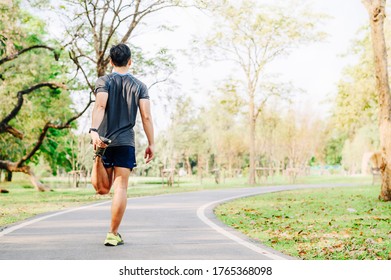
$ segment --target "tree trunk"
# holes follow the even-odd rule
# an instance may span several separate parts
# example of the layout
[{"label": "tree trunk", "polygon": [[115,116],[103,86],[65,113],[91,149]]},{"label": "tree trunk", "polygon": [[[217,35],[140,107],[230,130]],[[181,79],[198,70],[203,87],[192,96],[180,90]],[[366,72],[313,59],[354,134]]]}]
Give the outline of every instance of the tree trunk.
[{"label": "tree trunk", "polygon": [[384,33],[384,24],[386,0],[363,0],[369,14],[370,20],[372,44],[373,46],[376,83],[377,90],[379,95],[379,125],[382,162],[380,169],[382,174],[382,184],[379,199],[386,201],[391,201],[391,118],[390,114],[391,110],[390,90],[388,74],[387,51]]},{"label": "tree trunk", "polygon": [[[104,65],[99,64],[97,67],[97,71],[98,77],[100,77],[105,75],[107,70],[107,66],[106,68]],[[103,62],[101,63],[103,64]]]},{"label": "tree trunk", "polygon": [[249,113],[250,131],[249,148],[250,156],[249,177],[249,184],[253,185],[256,184],[256,179],[255,177],[256,173],[255,166],[256,161],[255,160],[255,132],[256,124],[255,111],[255,107],[254,94],[250,93]]},{"label": "tree trunk", "polygon": [[201,185],[203,181],[203,168],[204,170],[203,163],[203,156],[200,154],[198,154],[197,159],[197,174],[200,180]]},{"label": "tree trunk", "polygon": [[47,187],[40,182],[31,169],[30,166],[18,166],[17,163],[3,160],[0,160],[0,168],[5,170],[9,173],[7,174],[11,174],[14,172],[22,172],[28,175],[29,175],[31,183],[35,188],[36,190],[41,191],[47,191],[51,189]]},{"label": "tree trunk", "polygon": [[11,182],[12,180],[12,172],[8,171],[6,171],[5,181],[7,182]]},{"label": "tree trunk", "polygon": [[191,176],[192,174],[192,170],[190,161],[189,156],[187,151],[185,154],[185,159],[186,167],[187,175]]},{"label": "tree trunk", "polygon": [[228,172],[229,176],[228,174],[229,177],[233,177],[232,172],[233,174],[232,170],[233,158],[232,154],[234,153],[231,153],[228,157]]},{"label": "tree trunk", "polygon": [[210,176],[209,175],[210,170],[209,172],[209,166],[210,156],[208,155],[206,155],[205,168],[205,172],[206,176]]}]

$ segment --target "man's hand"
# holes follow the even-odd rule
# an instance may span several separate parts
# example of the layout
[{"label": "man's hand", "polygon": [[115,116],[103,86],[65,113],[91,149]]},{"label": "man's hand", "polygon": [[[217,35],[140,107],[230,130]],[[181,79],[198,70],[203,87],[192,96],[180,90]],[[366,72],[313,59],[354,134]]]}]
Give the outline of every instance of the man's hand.
[{"label": "man's hand", "polygon": [[148,163],[153,159],[154,155],[154,145],[150,145],[146,148],[145,152],[144,159],[146,159],[146,163]]},{"label": "man's hand", "polygon": [[94,131],[91,131],[90,135],[91,137],[94,150],[95,152],[97,148],[97,147],[104,148],[108,147],[107,146],[104,142],[101,141],[98,133]]}]

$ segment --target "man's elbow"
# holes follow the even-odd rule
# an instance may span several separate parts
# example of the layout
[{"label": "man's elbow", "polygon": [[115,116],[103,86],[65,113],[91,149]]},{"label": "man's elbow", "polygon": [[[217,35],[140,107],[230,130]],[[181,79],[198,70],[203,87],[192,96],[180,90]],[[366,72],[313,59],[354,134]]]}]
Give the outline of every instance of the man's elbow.
[{"label": "man's elbow", "polygon": [[105,105],[97,105],[96,108],[98,111],[105,111],[106,107]]},{"label": "man's elbow", "polygon": [[149,114],[145,114],[147,115],[142,116],[142,119],[143,123],[152,123],[152,116]]}]

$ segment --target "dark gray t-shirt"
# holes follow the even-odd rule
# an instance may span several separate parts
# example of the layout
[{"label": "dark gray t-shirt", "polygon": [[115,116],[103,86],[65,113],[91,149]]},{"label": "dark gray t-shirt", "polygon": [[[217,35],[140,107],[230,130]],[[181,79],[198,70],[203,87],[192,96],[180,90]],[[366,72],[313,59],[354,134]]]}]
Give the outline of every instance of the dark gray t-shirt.
[{"label": "dark gray t-shirt", "polygon": [[95,94],[99,92],[108,92],[108,98],[105,112],[103,120],[98,129],[99,135],[106,137],[112,140],[111,146],[135,146],[133,126],[134,127],[136,120],[139,103],[139,99],[149,99],[148,90],[145,84],[140,81],[130,74],[120,74],[115,72],[98,78],[96,82],[95,90]]}]

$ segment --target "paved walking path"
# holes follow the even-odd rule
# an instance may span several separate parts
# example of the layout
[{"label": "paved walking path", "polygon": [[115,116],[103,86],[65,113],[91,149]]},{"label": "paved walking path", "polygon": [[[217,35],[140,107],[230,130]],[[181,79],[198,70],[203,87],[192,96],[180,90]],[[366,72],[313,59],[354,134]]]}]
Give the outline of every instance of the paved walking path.
[{"label": "paved walking path", "polygon": [[347,186],[347,184],[333,185],[299,185],[212,190],[146,197],[128,199],[128,207],[119,231],[126,242],[123,246],[111,247],[105,247],[103,243],[110,221],[110,209],[111,201],[107,201],[59,212],[42,215],[19,224],[3,229],[0,233],[0,259],[10,260],[14,259],[19,260],[75,259],[79,260],[86,259],[99,260],[110,259],[168,260],[177,259],[215,260],[288,259],[291,258],[251,240],[245,236],[229,228],[216,219],[213,213],[213,208],[219,203],[235,198],[279,191],[308,188]]}]

